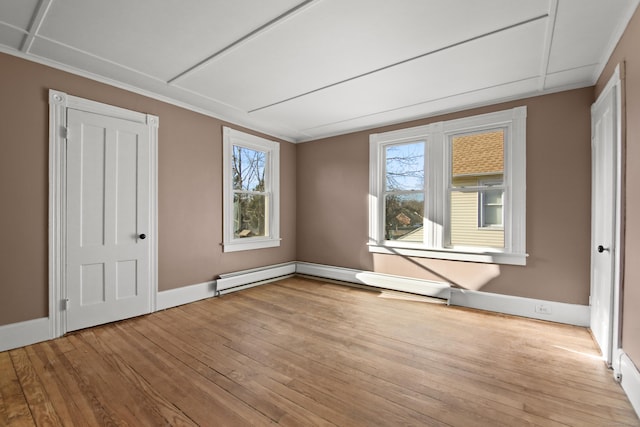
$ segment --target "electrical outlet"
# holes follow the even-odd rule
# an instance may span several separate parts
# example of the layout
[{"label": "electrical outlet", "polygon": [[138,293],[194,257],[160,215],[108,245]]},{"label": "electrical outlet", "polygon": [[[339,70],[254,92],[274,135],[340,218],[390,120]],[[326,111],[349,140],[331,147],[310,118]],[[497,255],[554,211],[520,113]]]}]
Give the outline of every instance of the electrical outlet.
[{"label": "electrical outlet", "polygon": [[552,313],[551,306],[546,304],[536,304],[535,307],[535,311],[536,313],[549,315]]}]

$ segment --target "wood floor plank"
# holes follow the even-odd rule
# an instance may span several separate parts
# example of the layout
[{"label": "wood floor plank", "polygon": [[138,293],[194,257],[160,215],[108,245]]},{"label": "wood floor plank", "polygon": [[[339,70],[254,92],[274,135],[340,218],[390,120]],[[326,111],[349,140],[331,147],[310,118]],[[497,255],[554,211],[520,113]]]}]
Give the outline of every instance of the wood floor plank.
[{"label": "wood floor plank", "polygon": [[11,359],[15,369],[15,373],[19,380],[26,400],[36,425],[59,426],[63,425],[49,397],[48,393],[34,369],[28,357],[25,348],[10,351]]},{"label": "wood floor plank", "polygon": [[19,427],[24,426],[34,426],[35,424],[15,370],[8,351],[0,353],[0,425],[5,426]]},{"label": "wood floor plank", "polygon": [[380,292],[296,277],[128,320],[75,332],[63,338],[0,354],[0,426],[69,425],[193,426],[198,425],[370,426],[377,425],[476,426],[640,426],[640,422],[622,390],[598,356],[596,347],[587,329],[431,303],[399,293],[383,299]]}]

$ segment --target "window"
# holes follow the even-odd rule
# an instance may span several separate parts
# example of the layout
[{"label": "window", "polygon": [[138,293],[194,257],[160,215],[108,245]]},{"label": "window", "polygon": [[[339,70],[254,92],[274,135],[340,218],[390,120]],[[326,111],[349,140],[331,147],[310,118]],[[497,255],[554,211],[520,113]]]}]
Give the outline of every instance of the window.
[{"label": "window", "polygon": [[525,146],[526,106],[514,109],[385,133],[370,135],[370,234],[369,247],[371,252],[457,260],[522,265],[526,264],[525,241],[526,160]]},{"label": "window", "polygon": [[478,206],[478,228],[503,228],[503,203],[504,191],[502,181],[480,181],[480,188],[487,188],[487,189],[479,193]]},{"label": "window", "polygon": [[279,229],[279,144],[259,137],[225,127],[223,127],[223,192],[224,252],[229,252],[280,246]]}]

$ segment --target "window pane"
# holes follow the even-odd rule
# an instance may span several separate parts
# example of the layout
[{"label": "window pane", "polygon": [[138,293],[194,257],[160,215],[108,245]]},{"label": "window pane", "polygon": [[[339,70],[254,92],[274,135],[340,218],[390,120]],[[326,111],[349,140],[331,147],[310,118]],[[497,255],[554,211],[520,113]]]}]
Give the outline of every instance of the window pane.
[{"label": "window pane", "polygon": [[502,205],[484,205],[484,213],[483,218],[484,220],[482,226],[484,227],[499,226],[503,226],[503,220]]},{"label": "window pane", "polygon": [[254,150],[244,147],[233,145],[233,167],[233,190],[258,191],[264,191],[265,168],[267,152]]},{"label": "window pane", "polygon": [[265,223],[266,213],[266,195],[241,194],[234,194],[234,237],[239,238],[262,236],[266,235]]},{"label": "window pane", "polygon": [[486,132],[454,136],[451,140],[452,146],[452,184],[456,187],[456,179],[464,178],[473,178],[477,179],[489,175],[498,175],[504,173],[504,129],[499,129]]},{"label": "window pane", "polygon": [[414,190],[422,190],[424,186],[424,142],[414,142],[405,144],[392,145],[385,147],[385,162],[386,184],[386,191],[392,191],[401,190],[405,191]]},{"label": "window pane", "polygon": [[[481,193],[476,191],[470,191],[466,192],[458,191],[452,191],[450,199],[450,234],[451,246],[476,246],[483,247],[504,248],[504,230],[497,228],[485,228],[479,227],[478,215],[482,206],[479,206],[482,200]],[[487,206],[484,212],[485,221],[488,219],[495,221],[499,218],[502,223],[502,205]],[[497,191],[502,192],[502,190],[492,190],[488,192]]]},{"label": "window pane", "polygon": [[424,193],[417,194],[389,194],[385,196],[385,235],[387,240],[398,240],[412,242],[423,242],[424,200]]}]

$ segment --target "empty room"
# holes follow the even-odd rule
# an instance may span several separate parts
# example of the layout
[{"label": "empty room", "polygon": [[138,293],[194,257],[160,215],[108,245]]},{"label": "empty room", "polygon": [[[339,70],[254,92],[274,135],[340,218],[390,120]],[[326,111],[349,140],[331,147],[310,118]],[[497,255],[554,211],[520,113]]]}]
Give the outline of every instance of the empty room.
[{"label": "empty room", "polygon": [[247,425],[330,426],[640,426],[640,196],[635,189],[640,167],[640,0],[258,0],[181,2],[165,0],[0,0],[0,426],[243,426]]}]

